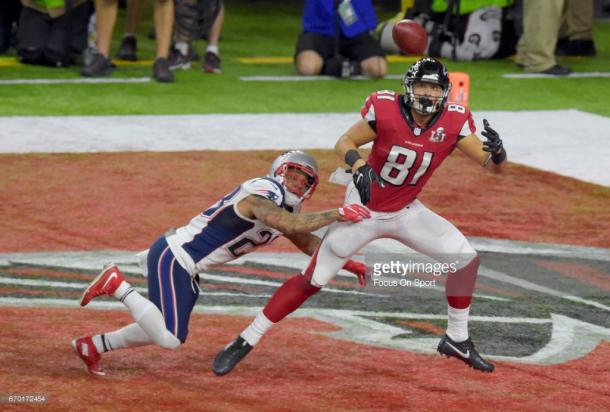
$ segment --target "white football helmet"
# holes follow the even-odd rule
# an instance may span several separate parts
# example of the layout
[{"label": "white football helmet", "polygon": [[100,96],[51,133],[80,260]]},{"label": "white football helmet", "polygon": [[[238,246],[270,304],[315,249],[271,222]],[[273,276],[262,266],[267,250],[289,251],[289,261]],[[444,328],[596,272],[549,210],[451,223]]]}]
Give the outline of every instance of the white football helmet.
[{"label": "white football helmet", "polygon": [[[269,171],[269,176],[278,182],[283,186],[285,193],[285,204],[290,207],[294,207],[312,196],[318,184],[318,167],[314,158],[308,154],[300,150],[292,150],[283,153],[274,160]],[[307,175],[309,179],[309,187],[303,195],[299,196],[289,191],[285,182],[285,177],[286,171],[292,167]]]}]

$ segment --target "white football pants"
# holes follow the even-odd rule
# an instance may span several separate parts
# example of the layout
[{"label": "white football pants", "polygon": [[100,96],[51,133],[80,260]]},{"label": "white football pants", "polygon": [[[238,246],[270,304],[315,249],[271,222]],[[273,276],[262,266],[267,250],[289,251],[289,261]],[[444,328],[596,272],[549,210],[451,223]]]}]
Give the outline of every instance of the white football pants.
[{"label": "white football pants", "polygon": [[[372,217],[359,223],[339,222],[332,224],[323,239],[316,255],[312,258],[312,262],[307,270],[307,274],[312,276],[312,285],[322,287],[331,281],[349,258],[373,240],[384,238],[395,239],[410,248],[442,263],[455,263],[455,257],[460,256],[457,270],[467,265],[477,254],[463,234],[450,222],[425,207],[419,200],[415,200],[408,206],[401,210],[394,212],[371,212]],[[347,188],[345,200],[345,204],[360,203],[359,194],[351,182]]]}]

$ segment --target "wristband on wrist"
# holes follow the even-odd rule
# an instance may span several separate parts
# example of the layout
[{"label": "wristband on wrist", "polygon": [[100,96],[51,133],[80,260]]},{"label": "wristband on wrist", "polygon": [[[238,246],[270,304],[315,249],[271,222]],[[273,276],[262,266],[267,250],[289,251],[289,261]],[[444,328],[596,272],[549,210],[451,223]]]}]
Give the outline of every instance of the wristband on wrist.
[{"label": "wristband on wrist", "polygon": [[351,167],[353,167],[354,163],[358,160],[362,158],[358,151],[354,149],[349,149],[345,155],[345,162]]}]

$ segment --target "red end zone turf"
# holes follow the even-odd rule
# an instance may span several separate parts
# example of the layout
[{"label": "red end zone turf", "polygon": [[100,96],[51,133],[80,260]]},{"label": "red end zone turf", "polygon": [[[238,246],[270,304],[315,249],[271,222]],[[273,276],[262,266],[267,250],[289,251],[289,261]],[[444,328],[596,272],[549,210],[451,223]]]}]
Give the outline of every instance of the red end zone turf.
[{"label": "red end zone turf", "polygon": [[[193,315],[187,344],[174,352],[151,347],[113,353],[104,357],[103,364],[112,374],[105,379],[89,377],[69,346],[71,338],[118,328],[132,321],[127,311],[0,307],[0,396],[11,394],[44,394],[50,398],[44,410],[218,410],[414,410],[418,411],[459,410],[610,410],[608,387],[610,345],[606,342],[583,358],[562,365],[544,366],[499,362],[496,372],[490,375],[474,371],[453,359],[366,346],[318,335],[336,327],[310,319],[288,318],[231,374],[220,379],[210,372],[215,354],[251,320],[243,317]],[[127,153],[27,155],[0,155],[0,252],[27,252],[112,249],[135,250],[145,248],[169,227],[181,225],[245,179],[265,174],[278,152],[193,152],[185,153]],[[432,178],[421,197],[428,206],[456,224],[466,235],[544,242],[610,247],[610,189],[512,164],[504,176],[492,176],[457,153]],[[342,201],[344,188],[327,183],[328,176],[340,163],[331,151],[313,151],[322,169],[321,184],[306,210],[338,207]],[[84,281],[87,275],[21,268],[15,274],[7,267],[8,276],[23,274],[61,280]],[[578,271],[591,284],[607,284],[596,270]],[[53,291],[55,296],[76,301],[80,290]],[[44,295],[45,291],[21,286],[19,294],[29,297]],[[435,334],[435,325],[420,323],[409,325]],[[267,250],[295,251],[285,243],[280,242]],[[572,273],[574,268],[555,265],[550,269]],[[283,276],[265,272],[268,278],[281,281]]]},{"label": "red end zone turf", "polygon": [[[29,155],[0,155],[0,199],[0,252],[51,251],[111,249],[135,250],[147,248],[154,239],[169,228],[184,224],[244,180],[265,174],[278,152],[252,152],[122,153]],[[610,247],[610,189],[509,163],[506,175],[498,176],[486,172],[460,154],[455,152],[435,174],[420,197],[427,206],[456,224],[466,235],[530,241]],[[321,168],[321,184],[311,200],[306,203],[305,211],[337,207],[342,203],[345,188],[328,183],[328,176],[340,163],[331,151],[312,151]],[[284,242],[277,242],[270,250],[295,250]]]},{"label": "red end zone turf", "polygon": [[111,311],[35,308],[2,308],[0,320],[3,336],[0,342],[0,384],[3,394],[42,393],[50,398],[45,410],[74,410],[91,408],[95,410],[224,410],[415,410],[419,411],[458,410],[539,410],[542,404],[545,410],[607,410],[610,406],[607,384],[610,360],[610,344],[604,343],[583,359],[557,366],[541,366],[498,362],[496,373],[486,374],[466,368],[462,363],[442,357],[375,348],[311,334],[334,330],[333,326],[310,319],[288,319],[268,336],[229,376],[217,377],[211,372],[212,361],[217,351],[247,324],[248,319],[225,316],[193,315],[188,342],[178,350],[170,351],[151,347],[116,352],[103,356],[103,365],[111,373],[106,378],[87,376],[69,344],[71,337],[121,327],[132,320],[125,311]]}]

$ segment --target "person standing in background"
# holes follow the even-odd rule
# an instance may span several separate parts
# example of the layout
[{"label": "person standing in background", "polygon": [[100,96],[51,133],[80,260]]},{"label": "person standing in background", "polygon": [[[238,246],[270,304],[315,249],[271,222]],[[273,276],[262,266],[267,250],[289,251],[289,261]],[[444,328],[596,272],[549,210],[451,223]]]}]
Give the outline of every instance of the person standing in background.
[{"label": "person standing in background", "polygon": [[296,69],[299,74],[307,76],[322,74],[344,78],[361,74],[375,78],[383,78],[388,70],[384,52],[379,44],[369,33],[377,24],[377,19],[371,0],[307,0],[303,17],[303,30],[297,41],[295,57]]},{"label": "person standing in background", "polygon": [[[579,55],[577,50],[585,44],[588,45],[588,49],[582,49],[589,55],[595,54],[592,39],[593,0],[523,0],[523,33],[517,46],[516,63],[527,72],[554,75],[567,75],[571,73],[570,69],[557,63],[555,56],[558,40],[562,35],[566,36],[567,41],[559,44],[558,55]],[[588,37],[590,44],[586,41]]]},{"label": "person standing in background", "polygon": [[[580,0],[576,2],[573,0],[566,0],[565,12],[562,18],[562,22],[559,33],[559,38],[556,51],[556,55],[563,56],[580,56],[591,57],[596,55],[596,51],[593,40],[593,32],[594,0]],[[572,3],[577,3],[577,5],[572,6]]]},{"label": "person standing in background", "polygon": [[[81,75],[87,77],[100,77],[109,76],[116,68],[112,63],[110,57],[110,47],[112,35],[118,12],[118,0],[95,0],[96,24],[96,47],[97,51],[90,61],[81,69]],[[160,82],[174,82],[174,77],[169,68],[168,56],[171,42],[174,14],[174,5],[173,0],[155,0],[154,16],[156,36],[156,59],[153,66],[153,78]]]},{"label": "person standing in background", "polygon": [[207,45],[203,59],[202,70],[207,73],[221,73],[221,62],[219,48],[220,37],[224,21],[224,3],[220,0],[176,0],[176,7],[174,37],[175,42],[170,54],[170,66],[172,70],[190,68],[191,63],[200,59],[192,43],[201,37],[207,40]]}]

